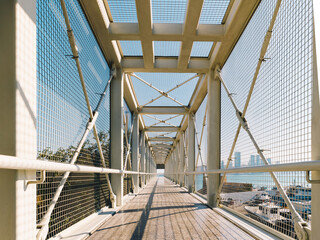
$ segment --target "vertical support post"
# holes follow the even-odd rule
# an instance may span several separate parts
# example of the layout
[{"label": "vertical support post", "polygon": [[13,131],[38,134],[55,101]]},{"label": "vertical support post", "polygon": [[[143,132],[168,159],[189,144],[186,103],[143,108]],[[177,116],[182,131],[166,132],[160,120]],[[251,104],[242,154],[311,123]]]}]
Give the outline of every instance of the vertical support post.
[{"label": "vertical support post", "polygon": [[[215,73],[217,70],[211,70],[209,74],[208,81],[208,110],[207,145],[207,152],[207,166],[208,170],[216,169],[220,169],[220,126],[221,118],[220,114],[221,108],[221,101],[220,97],[221,91],[220,82]],[[207,191],[207,202],[209,206],[213,207],[217,207],[217,194],[220,182],[220,174],[208,174]]]},{"label": "vertical support post", "polygon": [[[141,168],[141,172],[145,172],[146,171],[145,164],[146,147],[145,136],[145,132],[143,131],[142,130],[140,138],[141,146],[141,155],[140,160]],[[142,189],[145,185],[145,175],[141,175]]]},{"label": "vertical support post", "polygon": [[[148,173],[149,171],[149,163],[150,153],[150,149],[147,143],[146,148],[146,157],[145,168],[145,172]],[[147,175],[146,174],[145,179],[146,184],[148,184],[149,180],[149,175]]]},{"label": "vertical support post", "polygon": [[[1,54],[0,59],[0,71],[1,75],[0,86],[0,107],[1,111],[0,126],[1,143],[0,144],[0,154],[21,157],[25,159],[36,159],[37,155],[36,112],[37,77],[36,79],[36,2],[31,0],[4,0],[0,2],[0,23],[1,39],[0,50]],[[36,176],[36,171],[12,170],[0,169],[0,187],[1,191],[0,204],[1,208],[0,221],[0,236],[6,239],[36,239],[36,184],[27,185],[27,180],[35,180]]]},{"label": "vertical support post", "polygon": [[[179,144],[180,150],[180,167],[178,171],[181,173],[184,172],[185,157],[184,148],[184,139],[183,135],[181,135]],[[180,174],[179,177],[179,182],[181,187],[183,186],[184,178],[184,174]]]},{"label": "vertical support post", "polygon": [[[188,171],[193,172],[191,171],[195,171],[195,129],[193,121],[193,113],[189,113],[188,120]],[[192,192],[194,192],[194,188],[193,175],[188,175],[187,180],[188,191],[191,193]]]},{"label": "vertical support post", "polygon": [[[320,92],[320,88],[318,75],[320,68],[319,64],[320,40],[320,27],[319,18],[320,11],[319,9],[320,5],[319,1],[313,1],[314,26],[313,47],[313,77],[312,110],[312,119],[311,142],[311,154],[312,160],[320,160],[320,120],[320,98],[319,96]],[[320,184],[312,184],[312,215],[311,228],[312,230],[311,235],[311,239],[314,240],[318,239],[320,235],[320,197]],[[320,171],[312,171],[312,180],[320,180]]]},{"label": "vertical support post", "polygon": [[[110,132],[111,138],[111,167],[114,169],[123,169],[123,93],[124,75],[121,70],[122,69],[117,69],[117,74],[111,83],[111,125],[110,129],[111,133]],[[123,174],[111,174],[111,183],[112,187],[117,199],[117,206],[123,206]]]},{"label": "vertical support post", "polygon": [[[132,170],[135,171],[139,171],[139,116],[140,115],[136,114],[133,121],[132,143]],[[135,174],[133,175],[134,187],[134,193],[138,193],[139,189],[139,175]]]}]

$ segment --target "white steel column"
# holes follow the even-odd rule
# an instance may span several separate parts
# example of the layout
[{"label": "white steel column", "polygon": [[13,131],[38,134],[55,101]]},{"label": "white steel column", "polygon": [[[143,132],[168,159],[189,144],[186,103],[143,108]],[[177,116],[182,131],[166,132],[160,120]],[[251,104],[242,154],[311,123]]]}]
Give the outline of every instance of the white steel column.
[{"label": "white steel column", "polygon": [[[180,168],[177,170],[181,173],[182,172],[184,172],[184,166],[185,162],[184,164],[185,159],[184,148],[184,139],[183,134],[180,139],[179,145],[180,149]],[[183,186],[184,178],[184,174],[180,174],[179,177],[179,183],[181,187]]]},{"label": "white steel column", "polygon": [[[220,82],[218,78],[216,78],[215,71],[211,70],[209,74],[208,81],[208,110],[207,117],[208,115],[207,140],[207,166],[208,170],[216,169],[220,169],[220,120],[221,122],[220,115],[221,106],[220,93]],[[209,174],[207,184],[207,202],[209,206],[213,207],[217,207],[217,192],[219,187],[220,181],[220,174]]]},{"label": "white steel column", "polygon": [[[145,166],[145,170],[148,174],[149,170],[149,166],[150,150],[149,146],[147,143],[146,150],[146,155]],[[145,175],[145,181],[147,185],[149,181],[149,175]]]},{"label": "white steel column", "polygon": [[[117,73],[116,77],[112,80],[111,85],[111,128],[110,126],[111,136],[111,168],[116,169],[123,169],[123,93],[124,75],[120,69],[117,69]],[[117,202],[117,206],[123,206],[123,175],[119,174],[112,174],[111,179],[111,183],[114,194],[115,193]]]},{"label": "white steel column", "polygon": [[[195,171],[195,129],[193,121],[193,115],[191,112],[188,117],[188,171]],[[193,175],[188,175],[187,180],[188,191],[191,193],[192,192],[194,192]]]},{"label": "white steel column", "polygon": [[[137,113],[134,117],[133,122],[132,142],[132,165],[133,171],[139,171],[139,117]],[[139,189],[139,175],[133,175],[134,193],[138,193]]]},{"label": "white steel column", "polygon": [[[141,172],[145,172],[146,168],[145,167],[145,163],[146,147],[145,136],[145,132],[143,131],[142,130],[140,138],[141,148],[141,155],[140,160],[141,168]],[[145,175],[141,175],[141,180],[142,184],[141,187],[144,187],[145,185]]]},{"label": "white steel column", "polygon": [[[312,160],[320,160],[320,103],[320,96],[319,98],[320,91],[319,89],[320,87],[318,79],[318,75],[320,68],[319,54],[320,46],[320,15],[320,5],[319,1],[313,1],[314,17],[314,46],[313,53],[313,88],[312,111],[312,129],[311,133],[312,141],[311,145],[312,155]],[[312,184],[312,216],[311,227],[312,231],[311,235],[313,240],[319,239],[320,233],[320,197],[320,183],[316,184]],[[312,171],[312,180],[320,180],[320,171]]]},{"label": "white steel column", "polygon": [[[21,157],[25,159],[36,159],[37,155],[36,112],[36,98],[37,90],[36,67],[36,2],[31,0],[2,0],[0,3],[0,25],[1,39],[0,50],[1,54],[0,61],[0,107],[1,111],[0,126],[0,154]],[[27,180],[35,180],[35,171],[14,170],[0,169],[0,187],[1,191],[0,204],[1,208],[0,215],[0,237],[6,239],[36,239],[36,184],[27,185]]]}]

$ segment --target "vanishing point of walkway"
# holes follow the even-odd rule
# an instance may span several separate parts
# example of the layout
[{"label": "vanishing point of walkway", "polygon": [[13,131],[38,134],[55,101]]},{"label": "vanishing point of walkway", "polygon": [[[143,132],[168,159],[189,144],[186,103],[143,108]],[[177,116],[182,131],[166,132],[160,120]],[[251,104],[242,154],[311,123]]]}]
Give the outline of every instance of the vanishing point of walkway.
[{"label": "vanishing point of walkway", "polygon": [[108,239],[189,239],[253,239],[252,237],[200,202],[188,193],[164,177],[160,177],[151,181],[138,195],[123,207],[120,211],[110,218],[96,231],[89,238],[89,240]]}]

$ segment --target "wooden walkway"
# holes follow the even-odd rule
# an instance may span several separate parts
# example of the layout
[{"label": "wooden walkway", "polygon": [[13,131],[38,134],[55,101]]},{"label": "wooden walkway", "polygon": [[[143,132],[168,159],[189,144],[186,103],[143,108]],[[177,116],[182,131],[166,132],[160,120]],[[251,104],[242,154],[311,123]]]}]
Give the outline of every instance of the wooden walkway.
[{"label": "wooden walkway", "polygon": [[119,212],[109,219],[96,231],[88,238],[89,240],[108,239],[166,239],[244,239],[248,240],[253,238],[218,214],[201,203],[196,199],[165,178],[161,177],[151,181],[146,188],[142,191],[132,200],[123,207]]}]

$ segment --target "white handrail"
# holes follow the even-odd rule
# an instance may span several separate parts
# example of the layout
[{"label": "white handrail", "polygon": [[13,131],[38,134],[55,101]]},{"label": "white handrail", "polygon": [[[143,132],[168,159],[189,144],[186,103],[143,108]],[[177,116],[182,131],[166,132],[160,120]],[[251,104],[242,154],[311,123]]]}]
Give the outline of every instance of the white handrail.
[{"label": "white handrail", "polygon": [[[182,172],[180,174],[190,175],[195,174],[207,174],[228,173],[243,173],[264,172],[280,172],[301,171],[316,171],[320,170],[320,159],[315,161],[297,162],[293,163],[279,164],[267,165],[252,167],[246,167],[227,169],[217,169],[205,171]],[[171,173],[166,173],[168,172],[164,173],[169,175],[176,174],[177,174],[177,172]]]},{"label": "white handrail", "polygon": [[25,159],[12,156],[0,155],[0,169],[4,169],[27,170],[44,170],[48,171],[69,172],[95,173],[100,173],[107,174],[105,173],[120,174],[135,174],[144,175],[155,174],[153,173],[147,173],[132,171],[125,171],[117,169],[113,169],[100,167],[95,167],[91,166],[74,164],[64,163],[49,161],[41,160]]}]

